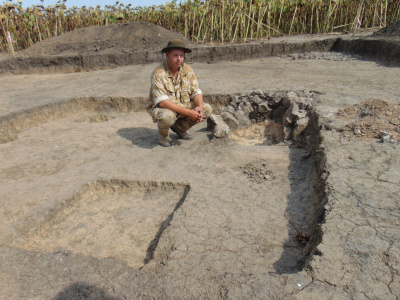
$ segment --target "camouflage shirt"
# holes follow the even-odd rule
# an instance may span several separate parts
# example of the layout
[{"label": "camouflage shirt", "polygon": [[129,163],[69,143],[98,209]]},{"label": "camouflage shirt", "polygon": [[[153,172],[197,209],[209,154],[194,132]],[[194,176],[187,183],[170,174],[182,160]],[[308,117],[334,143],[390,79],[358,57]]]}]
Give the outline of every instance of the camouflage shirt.
[{"label": "camouflage shirt", "polygon": [[157,67],[153,72],[151,76],[151,86],[149,98],[149,104],[147,108],[150,113],[160,102],[168,99],[174,103],[187,108],[192,108],[191,100],[197,95],[202,94],[202,92],[199,88],[197,79],[191,67],[184,63],[180,68],[177,79],[175,79],[167,61]]}]

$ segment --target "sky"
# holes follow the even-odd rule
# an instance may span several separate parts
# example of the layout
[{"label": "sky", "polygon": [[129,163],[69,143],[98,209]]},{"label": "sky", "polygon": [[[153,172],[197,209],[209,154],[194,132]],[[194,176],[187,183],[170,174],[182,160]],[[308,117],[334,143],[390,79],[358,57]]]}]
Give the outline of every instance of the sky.
[{"label": "sky", "polygon": [[[88,0],[84,1],[80,0],[66,0],[65,4],[68,8],[75,6],[80,7],[84,6],[91,7],[89,6],[95,7],[100,4],[103,9],[105,5],[114,5],[117,0]],[[143,6],[164,5],[165,3],[172,2],[172,0],[120,0],[119,3],[123,3],[125,5],[132,4],[132,7]],[[22,6],[25,8],[29,7],[33,5],[42,5],[47,6],[56,4],[58,0],[44,0],[43,4],[40,0],[22,0]],[[12,1],[16,4],[17,0]],[[177,3],[180,3],[180,0],[178,0]],[[5,0],[1,2],[6,2]]]}]

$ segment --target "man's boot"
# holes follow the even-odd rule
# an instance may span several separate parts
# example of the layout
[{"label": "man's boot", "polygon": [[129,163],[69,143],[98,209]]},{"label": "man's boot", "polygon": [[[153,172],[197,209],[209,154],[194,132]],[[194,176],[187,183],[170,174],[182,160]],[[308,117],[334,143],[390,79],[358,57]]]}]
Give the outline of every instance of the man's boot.
[{"label": "man's boot", "polygon": [[176,133],[179,137],[180,138],[186,140],[191,140],[192,138],[192,136],[186,132],[181,131],[176,125],[175,123],[174,125],[170,127],[172,131]]},{"label": "man's boot", "polygon": [[172,141],[168,136],[166,137],[160,135],[159,138],[159,144],[164,147],[168,147],[172,146],[171,140]]}]

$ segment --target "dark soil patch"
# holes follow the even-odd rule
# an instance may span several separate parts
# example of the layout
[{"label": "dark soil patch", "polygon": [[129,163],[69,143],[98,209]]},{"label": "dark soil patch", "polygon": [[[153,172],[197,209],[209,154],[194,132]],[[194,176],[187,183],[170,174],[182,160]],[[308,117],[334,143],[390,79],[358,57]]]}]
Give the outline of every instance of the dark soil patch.
[{"label": "dark soil patch", "polygon": [[395,37],[400,38],[400,20],[399,20],[395,22],[390,24],[390,25],[376,32],[371,36],[376,37]]},{"label": "dark soil patch", "polygon": [[344,131],[350,139],[358,137],[366,140],[370,140],[376,138],[380,138],[381,132],[386,131],[394,140],[400,140],[400,104],[384,100],[371,99],[352,106],[347,106],[339,110],[338,114],[338,118],[347,122],[348,123],[345,128]]},{"label": "dark soil patch", "polygon": [[38,43],[29,48],[19,52],[20,55],[35,56],[60,55],[74,55],[78,54],[85,55],[89,54],[118,53],[127,53],[148,50],[161,50],[172,39],[183,39],[187,45],[191,44],[180,33],[174,32],[153,24],[144,22],[133,22],[122,24],[115,24],[107,26],[95,26],[81,29],[69,32],[57,37],[51,38]]}]

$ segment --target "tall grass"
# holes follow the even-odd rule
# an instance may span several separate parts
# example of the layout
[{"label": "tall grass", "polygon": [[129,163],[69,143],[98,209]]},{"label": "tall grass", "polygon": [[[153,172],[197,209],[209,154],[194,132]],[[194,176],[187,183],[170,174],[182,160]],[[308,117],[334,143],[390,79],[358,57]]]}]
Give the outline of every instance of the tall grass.
[{"label": "tall grass", "polygon": [[[103,10],[99,6],[95,7],[67,8],[60,4],[46,7],[38,5],[23,9],[21,1],[15,2],[8,0],[0,9],[1,26],[0,31],[0,51],[7,51],[6,31],[10,31],[15,49],[24,49],[41,40],[73,30],[90,26],[101,26],[119,22],[146,21],[181,33],[186,37],[198,42],[243,42],[250,40],[276,36],[312,33],[326,33],[342,31],[351,31],[358,26],[362,28],[383,27],[394,21],[400,19],[400,0],[363,0],[359,1],[339,0],[189,0],[182,4],[176,4],[176,0],[162,6],[144,7],[134,7],[117,2],[112,6],[107,6]],[[359,18],[361,25],[357,22]]]}]

